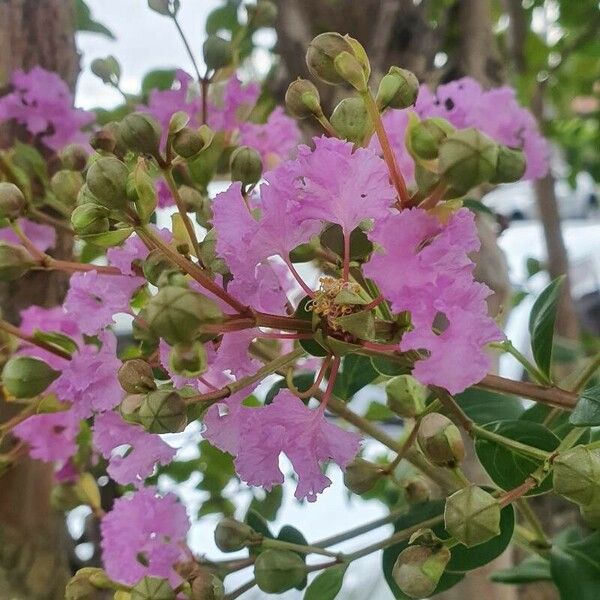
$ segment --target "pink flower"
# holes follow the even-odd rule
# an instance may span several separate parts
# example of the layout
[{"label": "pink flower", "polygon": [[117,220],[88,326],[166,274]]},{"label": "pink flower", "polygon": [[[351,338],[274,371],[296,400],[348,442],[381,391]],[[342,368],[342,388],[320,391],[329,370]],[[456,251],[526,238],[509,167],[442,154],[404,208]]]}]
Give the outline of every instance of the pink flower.
[{"label": "pink flower", "polygon": [[251,110],[257,102],[260,92],[260,86],[256,83],[250,83],[243,86],[238,77],[234,76],[227,81],[221,92],[221,99],[217,98],[217,102],[210,102],[208,106],[208,123],[213,130],[218,131],[232,131],[238,128],[240,124],[244,121]]},{"label": "pink flower", "polygon": [[69,289],[64,304],[64,309],[78,322],[83,333],[92,335],[97,333],[112,323],[115,313],[130,313],[130,301],[133,293],[146,282],[144,278],[139,277],[99,274],[94,270],[81,273],[76,273],[71,276]]},{"label": "pink flower", "polygon": [[[40,251],[45,252],[54,247],[56,243],[56,232],[54,228],[44,224],[40,224],[25,218],[21,218],[17,221],[23,232],[34,244]],[[0,240],[15,245],[20,245],[21,241],[10,227],[0,228]]]},{"label": "pink flower", "polygon": [[177,205],[168,185],[162,178],[161,178],[156,181],[155,186],[158,198],[158,208],[167,208]]},{"label": "pink flower", "polygon": [[72,402],[72,411],[79,418],[87,418],[95,412],[102,412],[110,410],[119,404],[124,394],[117,380],[117,372],[122,363],[116,356],[116,337],[110,331],[103,331],[97,335],[101,343],[100,348],[90,344],[83,345],[67,364],[63,366],[61,375],[52,385],[50,390],[54,392],[62,402]]},{"label": "pink flower", "polygon": [[178,501],[176,495],[169,493],[162,497],[157,494],[155,488],[146,488],[117,499],[111,511],[103,518],[100,526],[102,539],[103,562],[109,577],[126,585],[133,585],[146,575],[166,578],[175,586],[182,580],[174,569],[174,565],[186,556],[183,549],[189,524],[185,509]]},{"label": "pink flower", "polygon": [[[111,478],[121,484],[135,484],[139,486],[145,478],[153,473],[155,464],[168,464],[175,455],[176,451],[165,443],[158,435],[149,433],[139,426],[126,423],[117,413],[110,411],[95,417],[93,431],[93,441],[95,446],[109,462],[107,471]],[[123,449],[127,446],[128,454],[120,455],[116,449]]]}]

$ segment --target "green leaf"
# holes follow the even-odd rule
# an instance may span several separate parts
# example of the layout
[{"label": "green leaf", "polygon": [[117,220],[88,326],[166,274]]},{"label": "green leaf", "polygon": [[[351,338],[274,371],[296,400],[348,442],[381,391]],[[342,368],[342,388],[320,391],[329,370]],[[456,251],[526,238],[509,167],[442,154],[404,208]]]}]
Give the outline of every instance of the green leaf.
[{"label": "green leaf", "polygon": [[106,27],[102,24],[94,20],[92,16],[89,8],[84,0],[75,0],[75,28],[77,31],[81,31],[100,34],[113,40],[116,39],[113,33]]},{"label": "green leaf", "polygon": [[276,517],[283,500],[283,490],[282,486],[276,486],[271,490],[264,493],[264,498],[260,499],[254,496],[249,508],[260,514],[265,519],[272,522]]},{"label": "green leaf", "polygon": [[[307,373],[301,373],[294,376],[292,380],[295,387],[302,392],[307,390],[314,384],[315,372],[309,372]],[[280,379],[272,385],[265,397],[265,405],[271,404],[275,397],[279,391],[288,387],[286,379]]]},{"label": "green leaf", "polygon": [[392,361],[384,358],[376,357],[371,357],[371,362],[374,369],[381,375],[392,377],[399,375],[408,374],[410,373],[410,368],[401,364],[396,361]]},{"label": "green leaf", "polygon": [[513,567],[496,571],[490,576],[491,580],[498,583],[522,585],[539,581],[552,580],[549,561],[536,556],[525,558],[519,565]]},{"label": "green leaf", "polygon": [[228,4],[211,11],[206,20],[206,33],[210,35],[216,34],[223,30],[233,31],[238,29],[239,25],[236,6],[232,4]]},{"label": "green leaf", "polygon": [[345,401],[349,401],[358,391],[371,382],[378,376],[378,372],[374,369],[369,358],[355,354],[351,354],[344,357],[343,362],[342,369],[338,374],[334,388],[334,394]]},{"label": "green leaf", "polygon": [[[351,260],[363,260],[370,255],[373,250],[373,245],[363,230],[358,227],[350,233],[350,256]],[[342,258],[344,257],[344,239],[342,227],[337,224],[331,224],[326,227],[320,237],[321,244]]]},{"label": "green leaf", "polygon": [[553,281],[544,289],[536,300],[532,308],[529,321],[529,331],[531,338],[531,345],[534,359],[538,367],[545,375],[549,376],[552,358],[553,336],[560,290],[564,277],[559,277]]},{"label": "green leaf", "polygon": [[[301,545],[309,545],[303,534],[297,529],[290,525],[284,525],[281,529],[276,539]],[[307,575],[305,574],[304,578],[295,588],[302,591],[307,585]],[[296,553],[301,557],[304,562],[306,562],[306,554]]]},{"label": "green leaf", "polygon": [[170,90],[175,79],[176,73],[176,69],[158,69],[148,72],[143,78],[141,86],[142,95],[146,98],[152,90],[162,90],[160,91]]},{"label": "green leaf", "polygon": [[44,342],[60,350],[66,351],[71,355],[78,350],[78,345],[73,339],[64,334],[57,332],[47,332],[36,329],[32,334],[33,339]]},{"label": "green leaf", "polygon": [[102,233],[79,236],[83,241],[105,248],[107,248],[119,245],[127,239],[133,232],[133,228],[129,227],[126,228],[118,229],[104,233]]},{"label": "green leaf", "polygon": [[365,414],[365,418],[369,420],[376,421],[380,421],[397,420],[398,418],[386,405],[376,401],[372,401],[369,406]]},{"label": "green leaf", "polygon": [[519,399],[515,397],[480,389],[475,387],[472,387],[455,396],[456,401],[463,410],[472,420],[481,425],[494,421],[503,420],[515,420],[520,418],[524,411],[523,405]]},{"label": "green leaf", "polygon": [[[504,490],[509,490],[518,486],[543,463],[531,457],[526,457],[500,444],[481,438],[476,438],[475,449],[480,462],[494,483]],[[541,424],[524,420],[498,421],[485,425],[485,429],[505,437],[548,452],[555,450],[560,443],[560,439],[548,429]],[[535,495],[548,491],[551,486],[551,479],[547,477],[540,485],[529,492],[528,495]]]},{"label": "green leaf", "polygon": [[304,596],[304,600],[334,600],[340,591],[343,583],[343,580],[348,564],[341,564],[329,568],[320,573],[311,583],[306,590]]},{"label": "green leaf", "polygon": [[579,426],[595,426],[600,425],[600,384],[582,392],[575,409],[570,416],[569,421],[572,425]]}]

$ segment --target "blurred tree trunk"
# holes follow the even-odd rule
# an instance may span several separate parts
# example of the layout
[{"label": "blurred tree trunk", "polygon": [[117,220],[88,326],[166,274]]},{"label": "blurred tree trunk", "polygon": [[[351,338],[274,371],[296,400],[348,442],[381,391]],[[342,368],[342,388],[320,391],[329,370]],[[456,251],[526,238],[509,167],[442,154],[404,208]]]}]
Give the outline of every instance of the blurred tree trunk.
[{"label": "blurred tree trunk", "polygon": [[[53,467],[23,457],[3,475],[0,481],[0,597],[12,600],[58,600],[64,598],[64,586],[69,575],[67,539],[63,517],[51,509],[49,496],[53,481]],[[0,88],[5,86],[13,70],[20,68],[27,70],[37,65],[56,72],[74,89],[79,69],[79,58],[75,46],[73,0],[2,0],[0,4]],[[49,307],[61,301],[66,290],[66,279],[56,274],[38,273],[0,287],[0,307],[5,318],[16,323],[20,310],[33,302]],[[65,257],[70,254],[72,239],[59,236],[55,255]],[[13,408],[0,399],[0,421],[10,418]],[[0,132],[0,148],[10,144],[12,133],[6,126]]]}]

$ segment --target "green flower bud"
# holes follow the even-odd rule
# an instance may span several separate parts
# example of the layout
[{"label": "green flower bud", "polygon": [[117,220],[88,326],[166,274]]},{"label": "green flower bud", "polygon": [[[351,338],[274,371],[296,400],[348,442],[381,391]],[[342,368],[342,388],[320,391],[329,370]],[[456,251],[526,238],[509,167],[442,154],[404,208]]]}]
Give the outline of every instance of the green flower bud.
[{"label": "green flower bud", "polygon": [[64,168],[73,171],[83,171],[87,165],[88,157],[88,152],[84,147],[78,144],[70,144],[63,149],[59,154],[62,164]]},{"label": "green flower bud", "polygon": [[148,393],[139,409],[138,418],[139,422],[148,432],[161,434],[168,433],[176,433],[182,431],[187,424],[187,413],[185,401],[178,393],[172,390],[158,390]]},{"label": "green flower bud", "polygon": [[210,211],[210,218],[212,218],[212,211],[210,208],[210,200],[207,195],[203,194],[196,189],[190,186],[183,185],[179,187],[179,192],[185,206],[186,212],[195,212],[199,211],[208,215],[207,210]]},{"label": "green flower bud", "polygon": [[256,5],[247,5],[246,7],[251,27],[255,28],[266,27],[272,27],[275,23],[278,12],[277,6],[271,0],[257,0]]},{"label": "green flower bud", "polygon": [[191,588],[191,595],[190,600],[224,600],[225,596],[224,586],[221,580],[213,574],[209,573],[205,576],[197,577],[192,581]]},{"label": "green flower bud", "polygon": [[517,148],[512,148],[502,145],[499,146],[498,158],[495,172],[489,182],[496,184],[503,183],[509,183],[517,181],[524,175],[526,167],[526,161],[525,156],[522,150]]},{"label": "green flower bud", "polygon": [[128,115],[119,123],[119,130],[120,138],[127,149],[137,153],[158,156],[161,136],[161,131],[159,123],[152,117],[148,114],[135,112]]},{"label": "green flower bud", "polygon": [[262,161],[258,152],[252,148],[245,146],[240,146],[231,154],[230,163],[231,177],[233,181],[239,181],[244,185],[251,185],[257,183],[261,177],[263,168]]},{"label": "green flower bud", "polygon": [[445,180],[460,194],[464,194],[476,186],[489,181],[495,175],[498,157],[498,145],[488,137],[474,128],[470,128],[453,132],[442,144],[439,151],[439,169]]},{"label": "green flower bud", "polygon": [[459,429],[446,417],[438,413],[430,413],[424,417],[421,421],[417,438],[419,446],[429,461],[438,466],[453,467],[463,460],[465,455],[465,450],[463,441]]},{"label": "green flower bud", "polygon": [[176,600],[176,595],[174,591],[171,587],[168,580],[150,576],[145,576],[131,589],[130,596],[130,600]]},{"label": "green flower bud", "polygon": [[392,570],[392,577],[402,592],[412,598],[419,599],[427,598],[434,593],[440,580],[451,557],[450,550],[444,546],[439,545],[434,547],[414,545],[406,548],[399,554]]},{"label": "green flower bud", "polygon": [[117,374],[118,380],[123,390],[131,394],[141,394],[149,392],[156,389],[156,385],[153,374],[152,367],[145,361],[141,359],[132,359],[124,362],[119,369]]},{"label": "green flower bud", "polygon": [[298,78],[289,85],[285,95],[285,103],[289,113],[300,120],[311,116],[321,116],[323,113],[320,103],[320,96],[316,86],[309,81],[305,79]]},{"label": "green flower bud", "polygon": [[204,148],[204,140],[196,130],[189,127],[185,127],[176,133],[173,139],[173,149],[178,155],[184,158],[190,158],[194,156]]},{"label": "green flower bud", "polygon": [[[96,600],[98,597],[98,590],[108,586],[109,581],[102,569],[90,567],[86,567],[78,570],[74,576],[68,581],[65,591],[65,600]],[[97,581],[102,585],[99,586],[94,583]]]},{"label": "green flower bud", "polygon": [[105,127],[93,133],[90,138],[90,145],[95,150],[109,153],[113,153],[117,147],[117,138],[112,127]]},{"label": "green flower bud", "polygon": [[423,503],[429,500],[431,495],[431,489],[425,480],[419,476],[405,479],[402,483],[406,500],[410,505]]},{"label": "green flower bud", "polygon": [[25,356],[15,356],[8,360],[2,371],[2,382],[5,389],[10,395],[16,398],[31,398],[43,392],[61,374],[43,361],[36,358]]},{"label": "green flower bud", "polygon": [[348,464],[344,473],[344,484],[349,490],[357,494],[362,494],[372,489],[374,486],[384,475],[383,471],[381,467],[369,461],[359,458],[355,458],[352,462]]},{"label": "green flower bud", "polygon": [[20,189],[14,184],[7,182],[0,182],[0,219],[7,219],[11,221],[15,220],[24,214],[25,209],[27,205],[26,199]]},{"label": "green flower bud", "polygon": [[343,52],[354,54],[352,46],[346,38],[338,33],[332,32],[326,32],[317,36],[310,42],[306,56],[306,62],[311,74],[325,82],[334,85],[344,84],[346,80],[343,78],[335,67],[334,62],[335,58]]},{"label": "green flower bud", "polygon": [[183,342],[190,342],[194,340],[203,324],[219,322],[223,318],[223,313],[216,303],[205,297],[184,287],[172,286],[164,286],[149,302],[145,311],[146,320],[152,332],[172,345]]},{"label": "green flower bud", "polygon": [[54,174],[50,182],[50,187],[52,191],[60,201],[68,206],[73,206],[77,203],[78,194],[84,182],[81,173],[77,171],[65,170],[61,170]]},{"label": "green flower bud", "polygon": [[331,123],[334,128],[340,137],[357,144],[362,144],[367,132],[371,126],[371,121],[368,114],[363,100],[359,97],[350,97],[342,100],[335,108],[331,116]]},{"label": "green flower bud", "polygon": [[228,41],[216,35],[209,35],[203,45],[203,51],[204,61],[208,69],[214,70],[218,70],[231,64],[233,60],[233,48],[231,42]]},{"label": "green flower bud", "polygon": [[438,157],[440,146],[445,139],[455,131],[454,127],[444,119],[435,117],[416,123],[408,128],[408,144],[412,153],[418,158],[426,160],[431,160]]},{"label": "green flower bud", "polygon": [[170,274],[180,272],[179,268],[166,256],[162,250],[158,249],[153,249],[148,255],[142,265],[142,270],[144,275],[148,282],[156,286],[158,286],[159,281],[164,274]]},{"label": "green flower bud", "polygon": [[119,406],[119,411],[123,419],[131,423],[139,423],[139,410],[146,396],[145,394],[128,394],[121,402]]},{"label": "green flower bud", "polygon": [[476,486],[472,485],[456,492],[446,499],[444,518],[446,531],[468,548],[485,542],[500,534],[500,526],[501,510],[499,501],[486,491]]},{"label": "green flower bud", "polygon": [[172,370],[176,373],[185,377],[195,377],[200,375],[206,371],[208,365],[206,351],[204,346],[201,342],[196,340],[190,343],[176,344],[171,350],[169,357],[169,363]]},{"label": "green flower bud", "polygon": [[306,566],[302,558],[296,553],[291,551],[269,549],[260,553],[255,561],[254,570],[257,585],[263,592],[275,594],[283,592],[297,586],[304,581],[306,574]]},{"label": "green flower bud", "polygon": [[246,524],[231,518],[223,518],[217,525],[214,536],[215,542],[218,548],[223,552],[235,552],[245,547],[250,543],[261,538],[253,528]]},{"label": "green flower bud", "polygon": [[386,108],[405,109],[415,104],[417,98],[419,87],[419,83],[417,78],[411,71],[394,66],[392,66],[389,71],[382,79],[379,86],[376,98],[377,105],[380,111]]},{"label": "green flower bud", "polygon": [[600,501],[600,449],[590,449],[580,445],[558,455],[553,464],[553,486],[556,493],[580,505],[589,505]]},{"label": "green flower bud", "polygon": [[0,281],[12,281],[18,279],[33,267],[35,263],[29,253],[22,247],[4,243],[0,243]]},{"label": "green flower bud", "polygon": [[345,51],[338,54],[334,60],[334,67],[343,80],[351,84],[358,92],[365,92],[367,89],[367,78],[362,65],[352,52],[347,52]]},{"label": "green flower bud", "polygon": [[94,59],[91,63],[90,68],[93,74],[100,78],[105,84],[118,84],[121,76],[121,69],[117,59],[113,56],[106,56],[108,57]]},{"label": "green flower bud", "polygon": [[214,229],[209,230],[203,241],[200,244],[201,259],[203,264],[214,273],[227,274],[229,269],[225,262],[221,257],[217,255],[216,249],[217,237],[216,230]]},{"label": "green flower bud", "polygon": [[401,417],[415,417],[423,411],[428,394],[428,389],[410,375],[399,375],[389,380],[386,385],[387,403],[388,408],[389,408]]},{"label": "green flower bud", "polygon": [[87,235],[107,232],[110,228],[110,224],[108,218],[109,211],[105,207],[95,204],[87,203],[76,206],[71,215],[71,221],[74,231],[80,235]]},{"label": "green flower bud", "polygon": [[99,204],[112,209],[117,209],[124,208],[127,203],[127,186],[128,170],[126,164],[114,157],[101,157],[92,164],[87,173],[86,182],[89,190],[97,200]]}]

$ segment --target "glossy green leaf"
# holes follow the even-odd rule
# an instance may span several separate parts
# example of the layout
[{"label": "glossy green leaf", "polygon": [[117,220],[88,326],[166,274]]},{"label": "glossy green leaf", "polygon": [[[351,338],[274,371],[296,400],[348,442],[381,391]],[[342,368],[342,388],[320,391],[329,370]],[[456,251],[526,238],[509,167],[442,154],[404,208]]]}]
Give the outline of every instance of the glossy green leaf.
[{"label": "glossy green leaf", "polygon": [[367,411],[364,416],[369,420],[376,421],[382,421],[395,420],[397,421],[398,417],[384,404],[380,402],[376,401],[372,401],[369,405]]},{"label": "glossy green leaf", "polygon": [[600,384],[582,392],[575,409],[571,414],[569,420],[572,425],[580,426],[584,425],[595,426],[600,425]]},{"label": "glossy green leaf", "polygon": [[494,421],[501,420],[514,420],[520,418],[524,411],[522,403],[518,398],[481,389],[476,387],[472,387],[457,395],[456,394],[455,399],[459,405],[471,419],[480,425]]},{"label": "glossy green leaf", "polygon": [[345,401],[349,401],[355,393],[373,381],[378,375],[377,371],[373,368],[370,358],[354,354],[351,354],[344,357],[341,370],[338,374],[334,388],[334,394]]},{"label": "glossy green leaf", "polygon": [[320,573],[311,583],[306,590],[304,596],[304,600],[334,600],[337,596],[341,589],[348,564],[341,564],[329,568]]},{"label": "glossy green leaf", "polygon": [[525,558],[519,565],[491,573],[491,580],[498,583],[522,585],[539,581],[552,580],[549,561],[536,556]]},{"label": "glossy green leaf", "polygon": [[53,347],[67,352],[71,355],[78,350],[78,344],[73,339],[66,335],[58,332],[48,332],[35,329],[32,336],[36,340],[41,341],[52,346]]},{"label": "glossy green leaf", "polygon": [[371,357],[371,362],[374,369],[381,375],[392,377],[410,373],[410,368],[401,364],[396,361],[392,361],[384,358],[375,357]]}]

